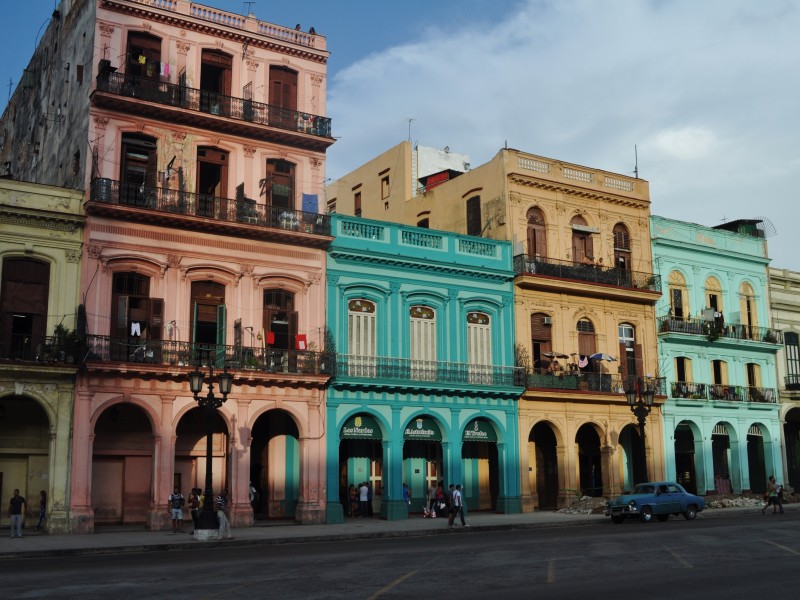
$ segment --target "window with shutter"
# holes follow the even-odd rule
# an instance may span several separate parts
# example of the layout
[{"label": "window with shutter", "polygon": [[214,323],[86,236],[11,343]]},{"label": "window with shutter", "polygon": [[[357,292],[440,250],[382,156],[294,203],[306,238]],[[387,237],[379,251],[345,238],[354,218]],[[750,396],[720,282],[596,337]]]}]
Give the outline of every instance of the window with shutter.
[{"label": "window with shutter", "polygon": [[533,369],[544,370],[548,367],[549,360],[543,353],[552,352],[552,321],[551,317],[543,313],[535,313],[530,316],[531,332]]},{"label": "window with shutter", "polygon": [[0,292],[0,350],[4,357],[11,358],[34,359],[37,352],[37,347],[44,342],[49,300],[50,265],[43,261],[21,257],[5,257],[2,263],[2,288]]},{"label": "window with shutter", "polygon": [[469,365],[469,374],[468,378],[470,382],[480,384],[491,384],[492,362],[491,333],[491,321],[489,315],[478,312],[468,312],[467,317],[467,361]]},{"label": "window with shutter", "polygon": [[348,302],[348,333],[349,375],[363,377],[376,377],[376,354],[377,350],[376,321],[377,308],[374,302],[364,299],[353,299]]},{"label": "window with shutter", "polygon": [[157,37],[143,32],[131,31],[128,35],[126,75],[130,76],[156,80],[160,78],[161,48],[161,39]]},{"label": "window with shutter", "polygon": [[631,257],[630,240],[628,228],[623,223],[619,223],[614,226],[613,232],[614,240],[614,267],[623,270],[630,270],[631,266]]},{"label": "window with shutter", "polygon": [[547,256],[546,239],[546,230],[544,216],[542,212],[539,208],[530,208],[527,213],[528,255],[537,258],[543,258]]},{"label": "window with shutter", "polygon": [[[578,334],[578,351],[580,356],[588,357],[597,352],[596,345],[596,338],[595,329],[591,320],[583,318],[578,321],[576,327]],[[594,367],[598,361],[589,361],[585,369],[590,370]]]},{"label": "window with shutter", "polygon": [[410,352],[412,379],[432,381],[436,379],[437,363],[437,347],[436,314],[435,310],[426,306],[411,306],[410,311]]},{"label": "window with shutter", "polygon": [[481,209],[480,196],[473,196],[466,201],[466,231],[467,235],[480,236],[482,231],[482,224]]},{"label": "window with shutter", "polygon": [[787,331],[784,335],[784,342],[786,358],[786,366],[788,379],[787,386],[793,386],[792,389],[797,389],[800,384],[800,336],[796,333]]}]

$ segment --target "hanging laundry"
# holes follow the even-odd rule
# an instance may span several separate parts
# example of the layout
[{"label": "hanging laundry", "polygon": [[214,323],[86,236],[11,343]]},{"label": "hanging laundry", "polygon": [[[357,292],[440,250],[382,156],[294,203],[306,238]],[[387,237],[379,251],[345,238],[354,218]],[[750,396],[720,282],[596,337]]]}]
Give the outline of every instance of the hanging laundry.
[{"label": "hanging laundry", "polygon": [[579,358],[579,360],[578,364],[579,368],[586,368],[588,365],[588,357],[582,355]]}]

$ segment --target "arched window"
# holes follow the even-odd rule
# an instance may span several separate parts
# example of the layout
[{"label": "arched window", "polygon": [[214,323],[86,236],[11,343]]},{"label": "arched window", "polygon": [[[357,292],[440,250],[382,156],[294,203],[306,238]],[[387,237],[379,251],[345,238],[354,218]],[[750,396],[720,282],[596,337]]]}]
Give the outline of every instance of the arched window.
[{"label": "arched window", "polygon": [[706,299],[706,308],[710,308],[717,312],[723,312],[722,293],[722,287],[718,279],[712,276],[707,278],[705,283]]},{"label": "arched window", "polygon": [[755,294],[750,284],[745,282],[741,284],[739,291],[741,318],[740,316],[740,322],[747,328],[748,338],[758,340],[758,320],[757,307],[755,299]]},{"label": "arched window", "polygon": [[631,254],[630,237],[628,229],[623,223],[618,223],[613,227],[614,249],[614,267],[623,270],[631,270]]},{"label": "arched window", "polygon": [[297,125],[297,120],[293,112],[297,110],[298,83],[298,73],[285,67],[273,65],[269,69],[269,104],[274,107],[285,109],[270,111],[269,124],[275,126],[296,129]]},{"label": "arched window", "polygon": [[580,215],[576,215],[571,219],[570,223],[572,231],[572,260],[576,263],[593,263],[594,259],[592,232],[584,218]]},{"label": "arched window", "polygon": [[537,258],[543,258],[547,256],[546,233],[545,222],[543,212],[538,208],[534,207],[527,210],[527,254],[532,257]]},{"label": "arched window", "polygon": [[533,313],[530,317],[533,368],[538,371],[545,371],[548,365],[549,359],[543,355],[552,351],[552,318],[544,313]]},{"label": "arched window", "polygon": [[467,235],[480,236],[483,228],[482,221],[480,196],[473,196],[466,201],[466,231]]},{"label": "arched window", "polygon": [[376,318],[377,310],[375,303],[365,299],[353,299],[348,302],[348,352],[349,356],[348,371],[351,376],[368,377],[374,377],[376,373],[377,335],[376,326],[377,322]]},{"label": "arched window", "polygon": [[410,355],[412,370],[412,378],[428,380],[436,374],[437,348],[436,312],[432,307],[416,305],[411,307],[409,311],[410,327]]},{"label": "arched window", "polygon": [[670,313],[673,318],[678,319],[689,318],[690,314],[690,309],[688,301],[688,292],[684,276],[678,270],[672,270],[669,275],[669,291]]},{"label": "arched window", "polygon": [[642,345],[637,343],[636,339],[634,326],[628,323],[623,323],[618,326],[619,346],[619,359],[624,388],[629,389],[628,383],[638,376],[643,374],[642,361]]},{"label": "arched window", "polygon": [[473,383],[487,383],[491,379],[492,365],[492,348],[491,321],[490,316],[483,312],[467,312],[466,320],[467,338],[467,361],[469,365],[469,381]]}]

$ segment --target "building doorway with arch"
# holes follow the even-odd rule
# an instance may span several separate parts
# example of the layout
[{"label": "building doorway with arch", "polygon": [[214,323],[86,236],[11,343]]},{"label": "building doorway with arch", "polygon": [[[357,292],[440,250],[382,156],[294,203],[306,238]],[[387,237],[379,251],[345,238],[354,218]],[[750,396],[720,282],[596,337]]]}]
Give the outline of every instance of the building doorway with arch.
[{"label": "building doorway with arch", "polygon": [[142,408],[130,403],[119,403],[106,408],[99,417],[94,428],[91,498],[95,525],[146,524],[151,506],[153,483],[153,459],[154,433],[151,422]]},{"label": "building doorway with arch", "polygon": [[792,408],[786,413],[784,429],[785,448],[786,454],[787,484],[791,486],[795,489],[800,489],[800,408]]},{"label": "building doorway with arch", "polygon": [[[366,413],[359,413],[347,419],[340,430],[339,457],[339,483],[340,497],[344,511],[344,515],[350,517],[381,515],[381,501],[384,493],[383,470],[383,441],[382,431],[374,417]],[[367,515],[361,515],[357,496],[353,499],[353,491],[358,492],[358,488],[362,482],[368,483],[371,489],[371,498]]]},{"label": "building doorway with arch", "polygon": [[624,490],[632,490],[635,484],[646,482],[645,454],[640,433],[635,425],[629,424],[624,427],[620,433],[619,440],[622,451],[622,485]]},{"label": "building doorway with arch", "polygon": [[757,424],[754,424],[749,427],[747,437],[747,450],[750,487],[751,491],[755,493],[762,493],[766,491],[767,481],[767,477],[775,473],[767,473],[765,457],[766,458],[768,449],[764,441],[764,433],[761,426]]},{"label": "building doorway with arch", "polygon": [[530,477],[529,486],[536,493],[535,508],[541,510],[552,510],[558,508],[558,495],[559,489],[557,451],[557,440],[554,432],[550,424],[545,422],[539,422],[532,429],[529,436],[529,464],[534,468],[529,471]]},{"label": "building doorway with arch", "polygon": [[254,425],[251,433],[250,480],[258,492],[258,497],[255,503],[254,513],[255,519],[294,519],[300,492],[301,465],[298,427],[290,414],[282,410],[271,410],[259,416]]},{"label": "building doorway with arch", "polygon": [[578,429],[576,436],[576,443],[578,447],[579,487],[581,495],[596,497],[603,496],[603,478],[599,435],[593,425],[585,424]]},{"label": "building doorway with arch", "polygon": [[421,512],[426,503],[427,490],[434,484],[444,480],[442,465],[442,436],[440,428],[436,421],[431,417],[426,415],[421,415],[410,420],[404,429],[403,460],[402,474],[403,482],[407,484],[411,492],[412,501],[410,511],[415,512]]},{"label": "building doorway with arch", "polygon": [[[193,487],[205,492],[206,454],[206,416],[203,408],[195,407],[182,416],[176,428],[175,455],[173,486],[177,486],[187,498]],[[228,476],[228,431],[226,423],[218,411],[214,411],[212,429],[212,485],[215,495],[225,489],[231,490]]]},{"label": "building doorway with arch", "polygon": [[499,470],[497,446],[497,434],[492,424],[484,418],[475,418],[465,425],[462,437],[462,467],[463,471],[462,493],[468,510],[496,510],[499,491]]},{"label": "building doorway with arch", "polygon": [[674,434],[675,477],[677,482],[683,486],[690,493],[696,494],[698,489],[697,480],[695,446],[695,436],[689,424],[685,422],[680,422],[676,428]]}]

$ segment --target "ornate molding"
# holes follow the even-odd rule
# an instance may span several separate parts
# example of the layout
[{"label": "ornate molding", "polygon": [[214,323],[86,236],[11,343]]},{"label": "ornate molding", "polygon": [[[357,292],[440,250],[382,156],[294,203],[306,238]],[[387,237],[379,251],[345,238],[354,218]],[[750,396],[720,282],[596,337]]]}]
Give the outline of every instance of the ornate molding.
[{"label": "ornate molding", "polygon": [[88,257],[97,260],[101,258],[102,252],[102,246],[95,244],[90,244],[86,246],[87,252]]},{"label": "ornate molding", "polygon": [[109,23],[103,22],[98,21],[98,28],[100,32],[101,37],[110,37],[114,33],[115,29],[115,25]]},{"label": "ornate molding", "polygon": [[169,268],[179,268],[182,258],[181,256],[174,254],[168,254],[166,263]]},{"label": "ornate molding", "polygon": [[109,122],[108,118],[103,116],[95,115],[93,118],[94,125],[96,130],[105,130]]},{"label": "ornate molding", "polygon": [[260,61],[247,58],[246,62],[247,70],[252,71],[256,71],[260,64]]},{"label": "ornate molding", "polygon": [[176,48],[179,54],[186,55],[191,48],[191,44],[180,40],[176,40]]},{"label": "ornate molding", "polygon": [[254,155],[257,150],[257,148],[253,146],[244,145],[243,148],[244,153],[246,158],[253,158]]},{"label": "ornate molding", "polygon": [[321,85],[322,82],[324,78],[321,74],[319,74],[314,73],[310,75],[311,84],[317,86]]},{"label": "ornate molding", "polygon": [[318,169],[324,164],[323,160],[316,157],[312,157],[310,160],[311,167],[314,169]]},{"label": "ornate molding", "polygon": [[72,263],[79,263],[83,252],[79,249],[70,249],[65,251],[65,255],[67,262]]}]

